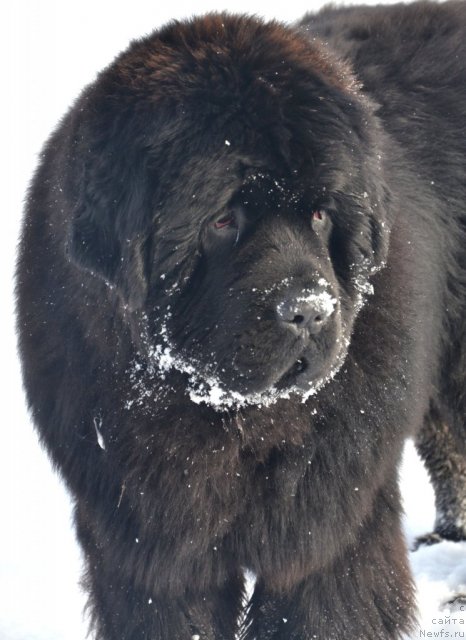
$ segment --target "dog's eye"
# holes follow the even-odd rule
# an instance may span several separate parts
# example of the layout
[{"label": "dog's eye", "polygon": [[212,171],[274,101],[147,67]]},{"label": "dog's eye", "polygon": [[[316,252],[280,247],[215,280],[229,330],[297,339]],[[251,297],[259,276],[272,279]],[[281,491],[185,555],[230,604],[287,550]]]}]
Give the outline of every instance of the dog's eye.
[{"label": "dog's eye", "polygon": [[314,210],[312,214],[312,219],[313,223],[317,223],[318,224],[325,221],[326,217],[326,214],[324,210],[320,209],[316,210]]},{"label": "dog's eye", "polygon": [[214,222],[214,227],[218,230],[223,229],[228,227],[232,227],[236,226],[235,219],[231,214],[227,214],[218,219]]},{"label": "dog's eye", "polygon": [[214,217],[212,217],[205,229],[203,237],[204,249],[207,251],[213,251],[217,249],[224,250],[228,248],[234,246],[238,243],[245,228],[246,222],[245,214],[242,208],[238,206],[231,206],[219,213]]},{"label": "dog's eye", "polygon": [[315,232],[319,234],[326,233],[329,231],[331,226],[330,221],[330,217],[326,209],[317,208],[312,211],[312,228]]}]

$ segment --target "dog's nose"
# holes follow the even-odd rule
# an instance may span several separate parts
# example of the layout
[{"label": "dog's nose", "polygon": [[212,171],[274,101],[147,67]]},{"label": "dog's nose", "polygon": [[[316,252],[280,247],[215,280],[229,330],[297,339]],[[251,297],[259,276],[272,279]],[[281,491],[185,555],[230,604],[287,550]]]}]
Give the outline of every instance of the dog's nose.
[{"label": "dog's nose", "polygon": [[297,292],[288,292],[282,300],[277,304],[276,309],[277,316],[280,322],[289,329],[299,333],[305,329],[313,334],[319,333],[333,312],[335,307],[336,301],[327,290],[319,288],[307,289]]}]

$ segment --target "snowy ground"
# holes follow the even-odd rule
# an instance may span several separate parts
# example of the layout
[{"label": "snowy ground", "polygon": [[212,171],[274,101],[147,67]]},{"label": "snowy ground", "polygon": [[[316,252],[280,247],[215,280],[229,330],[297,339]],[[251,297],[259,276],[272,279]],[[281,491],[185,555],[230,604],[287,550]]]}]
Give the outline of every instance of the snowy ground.
[{"label": "snowy ground", "polygon": [[[57,0],[22,0],[16,3],[3,3],[0,18],[0,50],[3,67],[0,131],[3,152],[0,156],[2,183],[2,246],[0,280],[2,356],[0,370],[3,374],[0,386],[3,426],[2,446],[0,450],[0,640],[84,640],[86,631],[82,616],[84,597],[78,586],[81,560],[70,524],[71,508],[69,499],[38,444],[25,408],[15,350],[12,281],[15,247],[25,188],[36,163],[41,144],[79,90],[133,38],[141,35],[172,17],[180,17],[217,9],[254,12],[265,17],[292,20],[323,3],[292,0],[277,7],[264,0],[198,0],[195,4],[181,0],[159,4],[151,0],[134,0],[129,4],[120,0],[82,0],[78,3],[64,3]],[[415,552],[411,557],[419,592],[420,626],[412,638],[447,637],[466,637],[466,603],[460,602],[450,611],[441,607],[459,591],[466,592],[466,545],[442,544]],[[431,529],[434,515],[432,490],[412,447],[408,444],[401,480],[407,514],[406,533],[408,540]]]}]

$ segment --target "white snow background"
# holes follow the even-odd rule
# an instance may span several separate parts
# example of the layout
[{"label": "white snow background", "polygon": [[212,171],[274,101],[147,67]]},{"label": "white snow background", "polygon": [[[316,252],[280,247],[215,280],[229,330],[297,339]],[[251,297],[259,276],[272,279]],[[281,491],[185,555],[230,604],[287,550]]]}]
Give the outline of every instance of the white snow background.
[{"label": "white snow background", "polygon": [[[272,6],[270,0],[200,0],[193,4],[179,0],[163,3],[145,0],[82,0],[78,2],[18,0],[3,3],[0,12],[0,47],[2,70],[0,110],[2,217],[3,238],[0,259],[1,341],[0,388],[3,419],[0,458],[0,640],[83,640],[87,630],[82,614],[85,598],[78,585],[81,568],[81,559],[72,528],[70,499],[39,445],[27,413],[21,387],[19,365],[16,354],[13,311],[13,274],[15,253],[25,190],[37,161],[41,145],[83,86],[134,38],[143,35],[172,18],[181,18],[211,10],[255,13],[261,16],[289,21],[299,18],[306,10],[317,9],[321,3],[291,0]],[[439,609],[459,591],[466,592],[466,544],[445,543],[410,554],[419,592],[421,623],[413,638],[432,637],[466,637],[466,612]],[[401,478],[407,514],[406,533],[409,542],[416,535],[431,530],[434,514],[432,489],[412,446],[408,443]],[[458,622],[441,622],[449,615]]]}]

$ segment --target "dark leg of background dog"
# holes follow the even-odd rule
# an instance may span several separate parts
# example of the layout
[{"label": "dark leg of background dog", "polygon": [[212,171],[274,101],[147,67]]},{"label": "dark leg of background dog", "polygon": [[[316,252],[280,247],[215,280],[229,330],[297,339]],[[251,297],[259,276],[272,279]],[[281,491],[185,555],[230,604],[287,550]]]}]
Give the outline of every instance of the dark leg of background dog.
[{"label": "dark leg of background dog", "polygon": [[466,406],[461,419],[459,412],[455,417],[433,404],[425,419],[423,427],[417,435],[415,443],[418,451],[426,466],[435,491],[436,515],[434,531],[417,539],[416,548],[421,544],[432,544],[443,539],[457,541],[466,539],[466,435],[463,428],[462,421],[466,420]]},{"label": "dark leg of background dog", "polygon": [[406,551],[398,515],[398,491],[394,483],[379,492],[371,519],[362,526],[359,538],[350,552],[346,552],[331,566],[310,576],[287,593],[273,591],[259,579],[250,604],[243,640],[302,640],[313,637],[335,639],[377,638],[377,640],[394,640],[406,632],[412,623],[413,588],[409,571]]},{"label": "dark leg of background dog", "polygon": [[432,544],[443,539],[455,541],[466,540],[466,388],[465,384],[466,364],[466,333],[464,295],[457,291],[457,298],[462,301],[462,308],[451,321],[451,341],[446,350],[440,367],[435,398],[431,402],[422,427],[416,436],[415,443],[418,451],[425,464],[435,491],[436,511],[436,519],[433,532],[417,539],[415,548],[422,544]]}]

